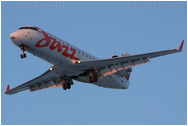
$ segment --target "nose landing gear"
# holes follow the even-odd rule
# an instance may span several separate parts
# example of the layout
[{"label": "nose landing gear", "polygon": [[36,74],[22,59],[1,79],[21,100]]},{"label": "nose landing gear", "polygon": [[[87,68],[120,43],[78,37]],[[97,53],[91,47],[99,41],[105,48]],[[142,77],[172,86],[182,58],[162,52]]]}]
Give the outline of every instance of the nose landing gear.
[{"label": "nose landing gear", "polygon": [[24,53],[25,49],[25,47],[23,46],[21,46],[22,54],[20,55],[21,59],[26,58],[26,54]]}]

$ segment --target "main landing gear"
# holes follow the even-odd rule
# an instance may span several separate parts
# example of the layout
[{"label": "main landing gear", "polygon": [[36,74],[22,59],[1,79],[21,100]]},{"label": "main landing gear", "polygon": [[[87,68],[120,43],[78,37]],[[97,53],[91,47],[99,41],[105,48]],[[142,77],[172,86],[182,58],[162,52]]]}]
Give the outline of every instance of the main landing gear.
[{"label": "main landing gear", "polygon": [[89,79],[90,83],[97,82],[98,80],[98,73],[94,70],[92,69],[90,72],[90,74]]},{"label": "main landing gear", "polygon": [[23,46],[21,46],[22,54],[20,55],[21,59],[26,58],[26,54],[24,53],[25,49],[25,47]]},{"label": "main landing gear", "polygon": [[63,81],[62,87],[64,90],[72,88],[71,87],[72,84],[73,86],[73,82],[71,78],[64,78]]}]

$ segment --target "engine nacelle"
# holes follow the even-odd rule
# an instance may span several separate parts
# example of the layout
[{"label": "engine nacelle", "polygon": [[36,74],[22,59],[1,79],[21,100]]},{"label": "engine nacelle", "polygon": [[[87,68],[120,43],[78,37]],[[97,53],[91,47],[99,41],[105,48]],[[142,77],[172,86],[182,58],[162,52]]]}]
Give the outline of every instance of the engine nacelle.
[{"label": "engine nacelle", "polygon": [[131,55],[128,53],[123,53],[122,56],[125,57]]},{"label": "engine nacelle", "polygon": [[109,58],[115,58],[120,57],[118,55],[114,55]]}]

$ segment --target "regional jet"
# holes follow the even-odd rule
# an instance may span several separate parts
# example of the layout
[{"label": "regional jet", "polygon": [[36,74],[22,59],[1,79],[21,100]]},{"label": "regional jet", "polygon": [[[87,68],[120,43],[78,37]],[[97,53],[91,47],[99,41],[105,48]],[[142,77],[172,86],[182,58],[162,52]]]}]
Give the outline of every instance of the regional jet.
[{"label": "regional jet", "polygon": [[13,43],[21,49],[22,53],[20,56],[22,59],[26,58],[25,50],[26,51],[48,62],[52,65],[46,72],[39,76],[33,79],[14,88],[10,89],[8,84],[5,94],[11,95],[28,89],[32,92],[52,87],[61,87],[65,90],[70,89],[73,84],[73,79],[81,82],[93,84],[102,87],[106,88],[121,89],[128,89],[129,85],[129,81],[130,75],[132,71],[132,67],[150,62],[149,59],[182,51],[184,40],[182,42],[179,49],[174,49],[154,52],[134,55],[131,55],[127,53],[123,53],[122,56],[113,55],[109,58],[105,59],[100,59],[74,46],[67,42],[62,40],[47,32],[37,27],[33,26],[25,26],[21,27],[10,35],[10,38]]}]

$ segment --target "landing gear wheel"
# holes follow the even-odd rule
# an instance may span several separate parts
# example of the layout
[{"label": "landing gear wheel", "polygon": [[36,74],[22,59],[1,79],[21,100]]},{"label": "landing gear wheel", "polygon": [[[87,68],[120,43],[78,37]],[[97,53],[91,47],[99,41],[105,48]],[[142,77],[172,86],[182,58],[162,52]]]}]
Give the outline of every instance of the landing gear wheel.
[{"label": "landing gear wheel", "polygon": [[62,86],[65,91],[67,89],[66,84],[63,84]]},{"label": "landing gear wheel", "polygon": [[67,89],[70,89],[71,87],[70,83],[65,84],[67,85]]},{"label": "landing gear wheel", "polygon": [[20,55],[21,59],[23,59],[23,55],[22,54]]},{"label": "landing gear wheel", "polygon": [[93,83],[93,80],[91,76],[89,76],[89,79],[90,83]]},{"label": "landing gear wheel", "polygon": [[98,77],[96,76],[97,75],[93,76],[93,82],[97,82],[98,81]]},{"label": "landing gear wheel", "polygon": [[25,53],[20,55],[21,59],[26,58],[26,54]]},{"label": "landing gear wheel", "polygon": [[20,55],[21,59],[26,58],[26,54],[24,53],[25,49],[25,47],[23,46],[20,47],[22,51],[22,54]]},{"label": "landing gear wheel", "polygon": [[23,57],[26,58],[26,54],[24,52]]},{"label": "landing gear wheel", "polygon": [[73,82],[71,78],[69,77],[63,77],[62,81],[63,81],[62,87],[64,90],[72,88],[71,87],[72,84],[73,86]]}]

